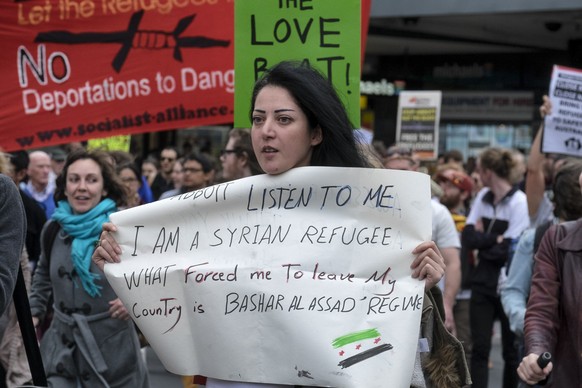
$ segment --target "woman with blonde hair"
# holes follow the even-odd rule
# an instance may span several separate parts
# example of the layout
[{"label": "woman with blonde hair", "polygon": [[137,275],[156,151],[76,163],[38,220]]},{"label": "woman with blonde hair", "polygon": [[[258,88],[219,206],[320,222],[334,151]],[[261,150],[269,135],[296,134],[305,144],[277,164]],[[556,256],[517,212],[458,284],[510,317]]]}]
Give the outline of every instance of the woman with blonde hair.
[{"label": "woman with blonde hair", "polygon": [[517,383],[517,351],[515,347],[515,337],[510,328],[508,319],[503,310],[498,290],[500,274],[503,278],[506,273],[506,266],[518,239],[523,231],[529,226],[526,195],[514,186],[511,180],[515,162],[512,150],[492,147],[484,150],[479,156],[476,169],[484,186],[475,197],[462,234],[462,249],[478,250],[476,266],[471,276],[470,322],[473,344],[471,360],[471,370],[474,388],[487,388],[489,369],[488,364],[491,347],[491,337],[494,321],[498,319],[501,323],[503,356],[505,362],[503,378],[503,388],[514,388]]}]

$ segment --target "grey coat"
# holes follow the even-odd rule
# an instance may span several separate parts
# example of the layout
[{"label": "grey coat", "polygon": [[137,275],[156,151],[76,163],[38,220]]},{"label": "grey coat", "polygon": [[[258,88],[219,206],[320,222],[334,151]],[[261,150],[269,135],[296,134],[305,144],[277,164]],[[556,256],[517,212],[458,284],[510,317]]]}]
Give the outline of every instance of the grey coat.
[{"label": "grey coat", "polygon": [[0,314],[1,316],[12,298],[17,276],[20,259],[23,247],[26,229],[26,222],[23,204],[17,188],[12,179],[0,173],[0,284]]},{"label": "grey coat", "polygon": [[[43,336],[40,349],[50,387],[96,387],[149,387],[147,370],[140,352],[140,345],[133,322],[110,318],[108,302],[118,298],[102,273],[92,262],[91,272],[100,274],[101,296],[93,298],[85,292],[78,277],[75,272],[71,256],[71,238],[61,229],[58,233],[52,246],[49,264],[43,251],[34,275],[30,300],[32,315],[42,319],[46,315],[51,294],[54,299],[54,315],[49,328]],[[49,221],[43,230],[43,236],[47,228]]]}]

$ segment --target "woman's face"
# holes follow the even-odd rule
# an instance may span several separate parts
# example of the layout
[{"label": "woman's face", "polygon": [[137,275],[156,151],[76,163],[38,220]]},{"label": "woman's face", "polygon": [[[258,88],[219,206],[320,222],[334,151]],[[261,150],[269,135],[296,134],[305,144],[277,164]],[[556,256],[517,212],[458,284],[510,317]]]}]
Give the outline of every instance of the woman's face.
[{"label": "woman's face", "polygon": [[483,187],[483,183],[482,183],[480,174],[476,171],[475,171],[471,174],[471,178],[473,179],[473,186],[472,195],[475,196]]},{"label": "woman's face", "polygon": [[179,188],[182,186],[183,182],[184,174],[183,167],[182,163],[178,160],[174,163],[174,165],[172,169],[171,178],[175,188]]},{"label": "woman's face", "polygon": [[80,159],[71,164],[68,168],[66,176],[66,182],[65,195],[74,213],[79,214],[85,213],[95,207],[107,193],[104,187],[104,181],[100,167],[93,159]]},{"label": "woman's face", "polygon": [[137,177],[132,169],[128,168],[123,168],[119,173],[119,177],[127,189],[128,197],[132,198],[137,194],[141,184],[139,177]]},{"label": "woman's face", "polygon": [[478,159],[477,162],[476,166],[476,170],[479,176],[481,185],[483,187],[490,187],[492,182],[491,181],[492,172],[489,169],[482,167],[480,159]]},{"label": "woman's face", "polygon": [[144,162],[142,165],[142,173],[147,179],[150,184],[153,182],[157,173],[157,169],[153,163],[148,162]]},{"label": "woman's face", "polygon": [[263,170],[268,174],[277,175],[295,167],[306,166],[310,164],[313,147],[322,142],[322,136],[320,127],[311,134],[307,117],[286,89],[274,86],[266,86],[258,93],[255,103],[252,120],[252,131],[251,131],[253,147],[259,163]]}]

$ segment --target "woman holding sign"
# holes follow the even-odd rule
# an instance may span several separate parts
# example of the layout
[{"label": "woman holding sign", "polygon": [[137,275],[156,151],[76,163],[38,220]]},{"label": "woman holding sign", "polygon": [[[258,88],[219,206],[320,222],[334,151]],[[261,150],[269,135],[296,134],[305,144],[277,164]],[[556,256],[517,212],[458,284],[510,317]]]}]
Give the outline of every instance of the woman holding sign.
[{"label": "woman holding sign", "polygon": [[94,244],[101,230],[101,226],[125,199],[125,189],[118,179],[106,154],[99,151],[91,152],[81,149],[70,153],[62,173],[57,179],[55,196],[58,206],[50,221],[45,226],[41,236],[42,252],[33,280],[30,304],[35,326],[44,318],[52,300],[54,313],[50,326],[42,338],[41,352],[50,387],[149,387],[147,371],[141,355],[139,343],[134,324],[129,318],[129,314],[104,277],[103,273],[91,260]]},{"label": "woman holding sign", "polygon": [[[282,62],[268,71],[255,85],[252,97],[251,111],[252,127],[251,132],[253,148],[261,167],[267,174],[274,175],[281,174],[296,167],[309,166],[358,167],[371,167],[355,142],[351,124],[342,103],[330,82],[321,74],[311,67],[289,62]],[[416,256],[411,265],[412,277],[426,281],[426,290],[431,289],[442,278],[444,271],[444,260],[434,242],[429,241],[419,244],[412,253]],[[101,267],[107,262],[119,262],[120,248],[110,232],[116,231],[115,225],[108,223],[103,226],[100,245],[93,254],[93,260]],[[229,382],[208,378],[207,387],[269,387],[274,385]],[[436,386],[456,386],[441,384]],[[465,381],[463,376],[458,379]]]}]

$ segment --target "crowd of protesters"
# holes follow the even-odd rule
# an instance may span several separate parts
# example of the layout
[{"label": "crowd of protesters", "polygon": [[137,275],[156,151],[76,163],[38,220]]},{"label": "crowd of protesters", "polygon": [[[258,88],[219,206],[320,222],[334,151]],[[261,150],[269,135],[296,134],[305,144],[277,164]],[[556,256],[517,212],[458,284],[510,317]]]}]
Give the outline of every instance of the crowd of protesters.
[{"label": "crowd of protesters", "polygon": [[[139,349],[139,339],[145,344],[143,337],[139,338],[126,310],[110,288],[95,288],[93,274],[99,273],[87,259],[104,221],[111,212],[138,206],[224,181],[262,173],[252,148],[249,130],[235,129],[229,133],[224,149],[216,156],[196,151],[183,155],[175,147],[167,147],[140,160],[129,152],[115,151],[87,150],[84,145],[76,144],[42,150],[0,153],[0,172],[14,187],[14,193],[19,193],[26,219],[25,239],[20,260],[38,339],[52,344],[53,353],[44,360],[45,370],[52,375],[59,374],[64,377],[57,385],[63,387],[79,378],[86,384],[114,386],[149,386],[147,375]],[[6,312],[0,316],[0,387],[14,387],[31,383],[32,378],[15,310],[6,291]],[[100,358],[86,357],[96,350],[89,348],[96,343],[86,332],[70,331],[72,312],[81,312],[93,329],[103,322],[96,332],[113,340],[99,346]],[[58,282],[54,282],[49,265],[50,261],[58,262]],[[15,234],[19,231],[13,223],[4,225]],[[76,290],[77,279],[87,292]],[[190,386],[192,378],[184,377],[184,386]],[[12,200],[3,204],[17,210]],[[71,235],[77,245],[66,244]],[[14,278],[7,286],[14,287]]]},{"label": "crowd of protesters", "polygon": [[[554,350],[561,357],[580,354],[568,348],[566,335],[579,337],[580,321],[572,322],[575,312],[550,310],[542,294],[549,289],[554,292],[554,302],[563,299],[557,279],[560,269],[549,270],[555,241],[543,233],[575,233],[581,223],[564,230],[551,226],[581,218],[582,160],[558,155],[546,155],[540,152],[541,127],[527,155],[509,148],[490,147],[467,159],[459,150],[447,150],[435,163],[427,164],[419,160],[413,151],[397,144],[388,147],[376,142],[368,150],[372,166],[425,172],[431,175],[433,238],[445,258],[446,272],[440,284],[444,295],[445,327],[462,342],[474,388],[488,388],[492,337],[495,321],[500,323],[503,364],[502,388],[517,388],[520,378],[531,385],[548,378],[550,386],[557,386],[577,373],[576,362],[555,360],[543,369],[535,363],[540,352]],[[91,310],[86,316],[95,318],[93,325],[105,316],[117,323],[105,323],[103,327],[126,342],[124,352],[116,351],[117,343],[101,349],[106,355],[115,354],[117,367],[100,374],[99,368],[107,368],[102,359],[81,361],[86,367],[81,378],[90,381],[120,381],[128,386],[148,386],[147,373],[139,356],[138,335],[125,309],[110,289],[97,289],[93,282],[88,241],[95,241],[98,225],[89,237],[83,223],[103,220],[112,211],[138,206],[225,181],[262,173],[252,148],[250,130],[235,129],[230,132],[224,147],[217,155],[196,151],[185,154],[174,147],[166,147],[139,160],[129,152],[87,151],[81,146],[0,154],[0,173],[10,176],[19,190],[26,216],[27,226],[21,263],[31,295],[31,305],[39,339],[51,332],[51,341],[73,343],[82,348],[91,347],[91,339],[68,330],[67,303],[77,303],[71,279],[78,277],[86,291],[101,297],[88,299],[82,307]],[[14,312],[8,308],[0,320],[0,388],[28,384],[31,378],[16,327]],[[62,254],[72,256],[62,268],[60,284],[51,284],[41,232],[53,220],[59,220],[69,234],[80,233],[77,241],[86,241]],[[76,374],[64,361],[74,356],[64,352],[73,346],[54,346],[59,350],[46,365],[65,376]],[[551,279],[538,268],[536,252],[542,246],[546,261],[538,265],[556,276]],[[72,217],[76,206],[88,206],[92,218]],[[539,112],[544,116],[552,112],[546,98]],[[541,319],[555,319],[554,325],[547,329]],[[560,325],[560,319],[569,319],[568,332]],[[76,187],[65,175],[72,172],[77,180]],[[51,237],[58,243],[64,236],[57,233]],[[184,378],[184,386],[192,386],[192,378]],[[531,292],[537,303],[527,304]]]}]

